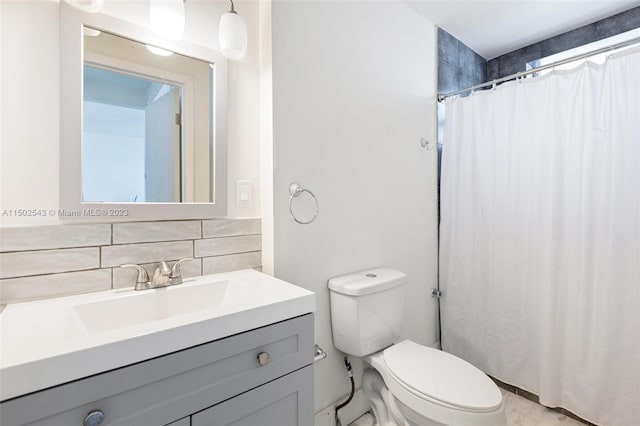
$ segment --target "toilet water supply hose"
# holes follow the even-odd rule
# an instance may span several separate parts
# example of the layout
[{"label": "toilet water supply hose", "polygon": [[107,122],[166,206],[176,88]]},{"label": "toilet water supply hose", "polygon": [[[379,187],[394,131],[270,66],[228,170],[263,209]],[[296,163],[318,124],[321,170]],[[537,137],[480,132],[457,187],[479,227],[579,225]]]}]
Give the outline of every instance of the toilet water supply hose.
[{"label": "toilet water supply hose", "polygon": [[352,371],[352,367],[349,361],[347,356],[345,356],[344,361],[348,376],[350,380],[351,384],[351,390],[350,394],[346,400],[340,404],[335,407],[335,426],[341,426],[341,424],[338,415],[338,411],[350,403],[353,398],[355,391],[355,384]]}]

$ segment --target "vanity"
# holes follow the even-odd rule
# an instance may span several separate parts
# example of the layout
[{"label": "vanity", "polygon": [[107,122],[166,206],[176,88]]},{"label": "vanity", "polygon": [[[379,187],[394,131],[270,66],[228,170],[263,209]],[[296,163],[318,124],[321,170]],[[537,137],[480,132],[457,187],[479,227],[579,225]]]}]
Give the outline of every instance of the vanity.
[{"label": "vanity", "polygon": [[130,288],[10,305],[0,313],[0,424],[7,426],[27,425],[70,426],[124,425],[133,426],[158,425],[187,426],[224,425],[228,424],[254,426],[313,425],[314,293],[254,270],[245,270],[186,279],[180,285],[141,291]]}]

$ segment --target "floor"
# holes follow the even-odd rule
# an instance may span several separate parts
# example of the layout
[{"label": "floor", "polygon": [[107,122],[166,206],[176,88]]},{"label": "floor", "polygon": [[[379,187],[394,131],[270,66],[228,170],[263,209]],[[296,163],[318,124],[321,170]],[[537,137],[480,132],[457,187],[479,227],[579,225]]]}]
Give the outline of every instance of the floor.
[{"label": "floor", "polygon": [[[556,412],[534,402],[503,389],[500,389],[503,394],[507,418],[507,426],[584,426],[584,423],[578,421]],[[349,426],[374,426],[375,424],[372,414],[365,414]]]},{"label": "floor", "polygon": [[585,424],[534,402],[506,390],[500,388],[503,394],[507,418],[507,426],[584,426]]}]

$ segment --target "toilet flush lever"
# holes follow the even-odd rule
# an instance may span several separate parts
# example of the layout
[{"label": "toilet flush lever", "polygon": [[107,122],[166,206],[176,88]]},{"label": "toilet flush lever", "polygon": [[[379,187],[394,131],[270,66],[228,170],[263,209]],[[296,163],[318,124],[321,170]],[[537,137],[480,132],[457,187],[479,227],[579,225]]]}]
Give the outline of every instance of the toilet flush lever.
[{"label": "toilet flush lever", "polygon": [[442,295],[442,294],[437,288],[433,288],[431,292],[432,297],[435,298],[440,299]]}]

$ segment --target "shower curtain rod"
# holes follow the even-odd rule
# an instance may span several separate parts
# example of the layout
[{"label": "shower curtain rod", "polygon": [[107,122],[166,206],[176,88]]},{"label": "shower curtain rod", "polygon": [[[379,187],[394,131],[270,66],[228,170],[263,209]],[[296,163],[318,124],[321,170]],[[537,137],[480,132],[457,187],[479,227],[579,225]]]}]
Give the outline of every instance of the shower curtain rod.
[{"label": "shower curtain rod", "polygon": [[450,97],[455,96],[470,91],[489,86],[495,86],[496,84],[511,80],[520,78],[527,75],[558,66],[577,60],[583,59],[602,53],[640,43],[640,36],[632,39],[605,47],[583,54],[572,56],[572,57],[528,70],[512,74],[511,75],[490,81],[457,91],[445,94],[439,94],[437,100],[441,102]]}]

